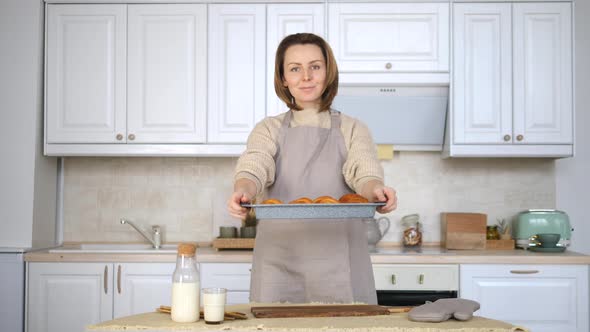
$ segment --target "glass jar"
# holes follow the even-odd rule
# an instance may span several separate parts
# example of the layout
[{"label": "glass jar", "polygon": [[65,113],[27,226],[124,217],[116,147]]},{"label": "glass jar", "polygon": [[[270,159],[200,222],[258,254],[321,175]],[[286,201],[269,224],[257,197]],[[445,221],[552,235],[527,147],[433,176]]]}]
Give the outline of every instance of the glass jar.
[{"label": "glass jar", "polygon": [[492,225],[494,226],[487,226],[486,239],[489,240],[499,240],[500,238],[500,233],[499,233],[497,225]]},{"label": "glass jar", "polygon": [[199,321],[199,314],[200,308],[199,304],[200,290],[200,285],[199,272],[196,263],[195,252],[197,247],[193,244],[184,243],[178,245],[178,252],[176,266],[175,270],[173,274],[171,316],[172,320],[176,322],[187,323]]},{"label": "glass jar", "polygon": [[404,247],[412,247],[412,248],[421,246],[422,242],[422,232],[418,214],[413,214],[402,217],[402,225],[404,229],[402,242]]}]

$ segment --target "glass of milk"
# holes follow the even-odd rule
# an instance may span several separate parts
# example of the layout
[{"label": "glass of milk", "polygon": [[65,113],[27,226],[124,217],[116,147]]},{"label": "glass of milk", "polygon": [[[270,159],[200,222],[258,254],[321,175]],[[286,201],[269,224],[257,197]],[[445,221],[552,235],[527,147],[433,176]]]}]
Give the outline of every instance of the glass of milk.
[{"label": "glass of milk", "polygon": [[204,318],[206,324],[220,324],[224,319],[226,296],[227,290],[224,288],[203,288],[203,296]]}]

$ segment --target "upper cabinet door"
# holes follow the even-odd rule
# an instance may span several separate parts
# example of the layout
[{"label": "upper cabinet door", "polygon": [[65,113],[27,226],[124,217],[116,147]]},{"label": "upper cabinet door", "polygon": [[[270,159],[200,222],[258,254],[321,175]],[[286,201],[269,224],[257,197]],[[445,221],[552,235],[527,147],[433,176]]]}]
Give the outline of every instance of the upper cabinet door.
[{"label": "upper cabinet door", "polygon": [[511,4],[500,3],[490,4],[464,4],[456,3],[454,7],[454,35],[453,98],[453,113],[454,135],[453,139],[455,144],[512,143],[512,93],[511,32],[510,24],[511,10]]},{"label": "upper cabinet door", "polygon": [[573,142],[573,101],[572,78],[572,24],[570,3],[541,3],[527,4],[513,4],[514,54],[514,127],[515,143],[534,144],[542,143],[561,144]]},{"label": "upper cabinet door", "polygon": [[334,51],[341,72],[447,72],[449,68],[449,3],[329,3],[329,40]]},{"label": "upper cabinet door", "polygon": [[267,88],[267,115],[276,115],[288,110],[286,104],[277,97],[274,87],[275,57],[277,48],[282,39],[288,35],[304,32],[313,33],[325,38],[324,25],[324,4],[311,4],[303,6],[299,4],[270,4],[267,8]]},{"label": "upper cabinet door", "polygon": [[245,143],[249,134],[257,123],[265,116],[265,55],[266,25],[264,4],[214,4],[209,6],[209,72],[208,143]]},{"label": "upper cabinet door", "polygon": [[206,133],[206,106],[207,22],[206,5],[200,4],[183,5],[173,4],[151,5],[129,5],[128,53],[128,110],[127,143],[201,143],[205,141]]},{"label": "upper cabinet door", "polygon": [[125,142],[126,122],[126,5],[48,5],[47,21],[46,86],[46,137],[48,143],[118,143]]}]

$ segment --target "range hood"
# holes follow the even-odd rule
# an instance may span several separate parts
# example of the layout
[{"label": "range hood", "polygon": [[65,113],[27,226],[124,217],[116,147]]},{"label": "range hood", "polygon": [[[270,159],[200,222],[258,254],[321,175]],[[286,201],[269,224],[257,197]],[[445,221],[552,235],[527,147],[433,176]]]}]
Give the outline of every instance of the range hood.
[{"label": "range hood", "polygon": [[357,118],[366,124],[370,129],[376,144],[394,144],[394,150],[411,151],[442,151],[446,116],[448,108],[448,86],[388,86],[364,85],[362,86],[340,86],[337,97],[333,101],[332,108],[338,110],[347,115]]}]

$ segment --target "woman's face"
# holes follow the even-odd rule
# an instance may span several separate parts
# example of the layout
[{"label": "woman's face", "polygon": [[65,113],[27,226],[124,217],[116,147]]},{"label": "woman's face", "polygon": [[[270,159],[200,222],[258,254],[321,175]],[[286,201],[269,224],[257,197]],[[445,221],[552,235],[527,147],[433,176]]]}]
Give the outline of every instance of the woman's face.
[{"label": "woman's face", "polygon": [[317,108],[321,102],[321,96],[324,90],[326,75],[326,64],[321,49],[317,45],[311,44],[301,44],[291,46],[286,50],[284,64],[283,62],[284,76],[283,85],[288,88],[290,93],[294,97],[296,104],[303,108]]}]

